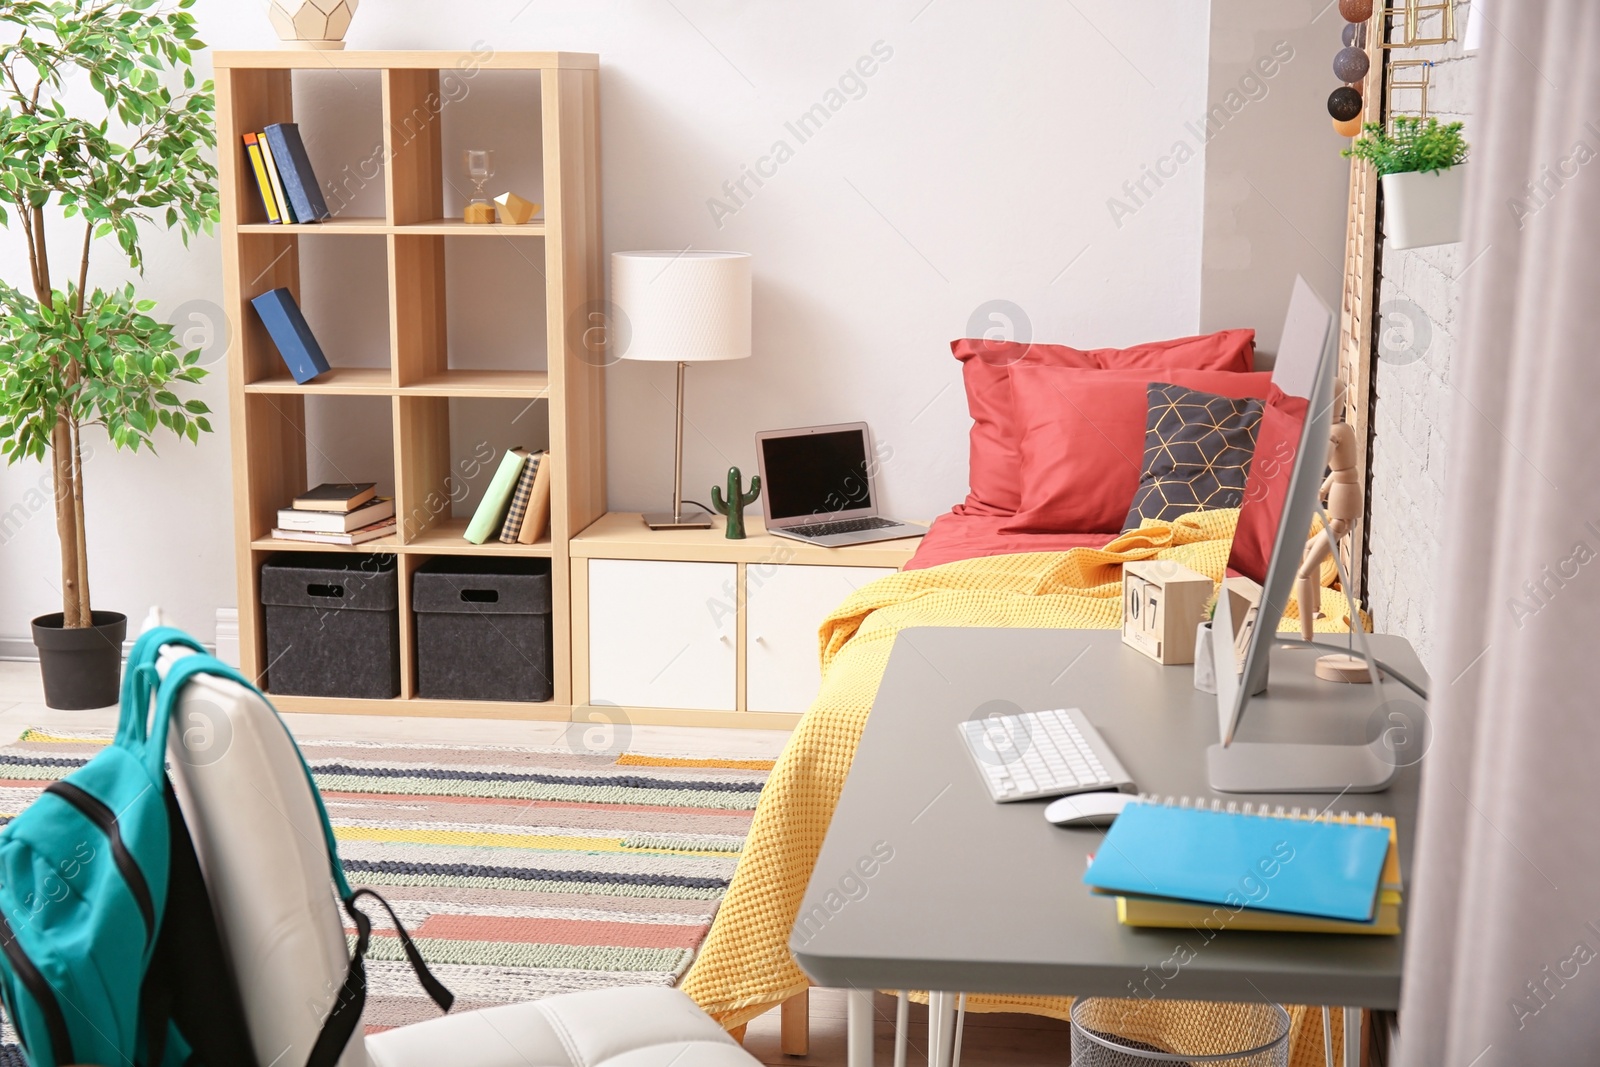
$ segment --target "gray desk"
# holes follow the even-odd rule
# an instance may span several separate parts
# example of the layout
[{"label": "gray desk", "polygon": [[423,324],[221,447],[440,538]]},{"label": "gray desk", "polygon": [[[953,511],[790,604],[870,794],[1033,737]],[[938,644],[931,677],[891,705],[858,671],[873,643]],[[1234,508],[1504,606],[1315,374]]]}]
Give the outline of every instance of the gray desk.
[{"label": "gray desk", "polygon": [[[1064,830],[1042,820],[1043,801],[992,804],[956,730],[958,721],[987,713],[990,702],[1009,702],[1021,710],[1079,706],[1099,728],[1143,792],[1209,797],[1204,748],[1218,739],[1214,698],[1193,689],[1191,667],[1163,667],[1121,644],[1117,631],[923,628],[900,633],[810,882],[789,946],[800,965],[818,985],[856,989],[912,989],[1333,1004],[1392,1009],[1399,1005],[1403,938],[1224,932],[1209,941],[1193,931],[1127,928],[1116,921],[1114,900],[1090,895],[1080,878],[1103,833],[1090,829]],[[1362,742],[1374,727],[1372,687],[1319,682],[1311,673],[1313,650],[1274,650],[1269,692],[1250,703],[1239,739]],[[1398,820],[1402,874],[1409,877],[1419,771],[1411,765],[1384,794],[1224,798],[1393,814]],[[1373,636],[1374,653],[1414,679],[1425,675],[1409,644],[1397,637]],[[1182,943],[1195,958],[1175,969],[1172,959]],[[1383,695],[1421,703],[1392,682]]]}]

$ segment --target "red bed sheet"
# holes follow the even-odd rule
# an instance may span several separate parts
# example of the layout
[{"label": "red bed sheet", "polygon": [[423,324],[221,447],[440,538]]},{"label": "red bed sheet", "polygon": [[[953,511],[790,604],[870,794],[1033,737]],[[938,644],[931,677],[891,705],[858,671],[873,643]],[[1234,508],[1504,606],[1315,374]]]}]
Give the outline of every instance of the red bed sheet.
[{"label": "red bed sheet", "polygon": [[1102,547],[1117,537],[1120,533],[1001,533],[1000,528],[1011,521],[1011,515],[968,515],[948,513],[935,520],[914,556],[904,565],[903,570],[922,569],[959,560],[1018,553],[1063,551],[1079,547]]}]

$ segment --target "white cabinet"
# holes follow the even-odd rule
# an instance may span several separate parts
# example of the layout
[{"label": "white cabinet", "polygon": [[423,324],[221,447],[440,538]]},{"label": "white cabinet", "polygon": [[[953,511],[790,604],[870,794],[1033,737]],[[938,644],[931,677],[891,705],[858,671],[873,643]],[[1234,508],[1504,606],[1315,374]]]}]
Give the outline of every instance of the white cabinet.
[{"label": "white cabinet", "polygon": [[588,561],[589,688],[591,701],[625,706],[736,711],[737,670],[736,563],[592,559]]},{"label": "white cabinet", "polygon": [[858,588],[882,576],[895,573],[893,568],[868,567],[750,564],[746,570],[746,682],[748,711],[805,712],[815,699],[821,682],[818,648],[818,630],[824,618]]}]

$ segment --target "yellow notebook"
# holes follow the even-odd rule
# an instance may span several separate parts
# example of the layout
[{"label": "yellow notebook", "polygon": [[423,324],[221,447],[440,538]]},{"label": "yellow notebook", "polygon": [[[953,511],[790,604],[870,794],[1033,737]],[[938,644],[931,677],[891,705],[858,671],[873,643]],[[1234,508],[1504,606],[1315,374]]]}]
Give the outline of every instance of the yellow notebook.
[{"label": "yellow notebook", "polygon": [[250,160],[262,201],[270,222],[279,224],[283,221],[278,205],[275,199],[272,181],[268,171],[258,134],[247,133],[243,135],[243,142]]},{"label": "yellow notebook", "polygon": [[1399,933],[1401,894],[1385,888],[1380,893],[1374,919],[1369,924],[1245,908],[1233,913],[1227,906],[1194,904],[1163,898],[1117,896],[1118,920],[1125,925],[1138,927],[1191,928],[1206,934],[1228,930],[1394,935]]},{"label": "yellow notebook", "polygon": [[1234,911],[1226,906],[1198,903],[1170,898],[1120,894],[1116,895],[1119,923],[1137,927],[1192,928],[1203,933],[1227,930],[1395,935],[1399,933],[1402,889],[1396,825],[1393,817],[1343,813],[1321,816],[1309,811],[1305,815],[1287,814],[1272,816],[1288,818],[1322,818],[1330,821],[1357,822],[1387,827],[1391,836],[1382,871],[1377,905],[1372,922],[1356,922],[1248,908]]}]

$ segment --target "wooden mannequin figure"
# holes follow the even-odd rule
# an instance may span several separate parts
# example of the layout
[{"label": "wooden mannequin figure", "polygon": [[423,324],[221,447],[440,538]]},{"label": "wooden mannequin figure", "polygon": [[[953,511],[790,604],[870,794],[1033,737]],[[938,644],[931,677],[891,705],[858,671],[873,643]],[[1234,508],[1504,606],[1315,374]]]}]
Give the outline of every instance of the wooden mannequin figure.
[{"label": "wooden mannequin figure", "polygon": [[[1319,490],[1327,515],[1327,528],[1335,542],[1346,536],[1362,513],[1364,493],[1356,467],[1357,453],[1355,431],[1346,421],[1331,425],[1329,441],[1329,474]],[[1321,571],[1323,563],[1333,551],[1326,533],[1318,531],[1306,543],[1296,585],[1302,639],[1314,640],[1314,619],[1321,617]],[[1365,661],[1358,657],[1346,655],[1331,655],[1318,658],[1316,675],[1327,680],[1357,683],[1370,681]],[[1352,625],[1358,625],[1357,612],[1352,607]]]}]

